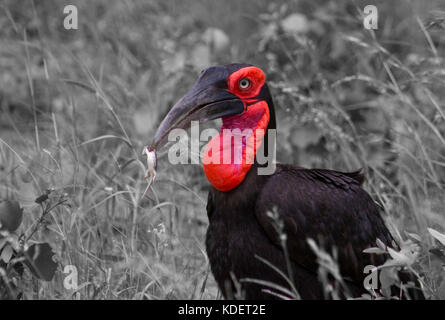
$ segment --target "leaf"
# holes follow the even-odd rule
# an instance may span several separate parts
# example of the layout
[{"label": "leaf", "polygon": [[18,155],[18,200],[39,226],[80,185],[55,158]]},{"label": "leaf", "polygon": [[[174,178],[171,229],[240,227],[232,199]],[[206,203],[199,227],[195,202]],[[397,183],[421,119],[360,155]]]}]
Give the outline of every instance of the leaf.
[{"label": "leaf", "polygon": [[427,228],[431,235],[443,245],[445,246],[445,235],[431,228]]},{"label": "leaf", "polygon": [[48,194],[44,194],[35,199],[35,203],[40,204],[47,200],[48,200]]},{"label": "leaf", "polygon": [[54,253],[51,247],[48,243],[37,243],[32,245],[25,251],[25,255],[26,259],[25,263],[33,274],[38,278],[47,281],[51,281],[54,275],[58,265],[53,259]]},{"label": "leaf", "polygon": [[389,247],[388,248],[388,252],[393,260],[391,261],[395,264],[393,265],[405,266],[409,266],[413,264],[416,260],[417,257],[419,253],[419,247],[411,241],[409,240],[402,243],[400,251],[397,251]]},{"label": "leaf", "polygon": [[23,216],[23,210],[17,201],[12,201],[8,200],[0,203],[0,230],[6,230],[10,232],[16,231],[22,222]]},{"label": "leaf", "polygon": [[386,245],[378,238],[377,237],[376,242],[377,246],[384,251],[386,250]]},{"label": "leaf", "polygon": [[13,255],[13,250],[11,246],[10,245],[6,245],[1,252],[0,258],[6,263],[9,263]]},{"label": "leaf", "polygon": [[418,234],[406,232],[407,235],[413,239],[418,242],[421,242],[422,240],[420,236]]},{"label": "leaf", "polygon": [[364,253],[373,254],[383,254],[387,252],[383,250],[380,248],[376,247],[372,247],[370,248],[364,249],[363,251]]},{"label": "leaf", "polygon": [[394,249],[390,248],[388,248],[388,252],[393,260],[398,264],[403,265],[407,264],[407,263],[409,260],[403,253],[395,251]]}]

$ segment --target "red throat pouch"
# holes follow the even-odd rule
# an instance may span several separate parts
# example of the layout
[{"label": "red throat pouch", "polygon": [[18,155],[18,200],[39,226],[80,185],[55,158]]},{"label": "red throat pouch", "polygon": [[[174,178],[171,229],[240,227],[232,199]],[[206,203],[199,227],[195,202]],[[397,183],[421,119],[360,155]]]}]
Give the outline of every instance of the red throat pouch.
[{"label": "red throat pouch", "polygon": [[221,191],[228,191],[233,189],[239,185],[244,179],[253,164],[256,153],[260,147],[268,125],[270,116],[268,107],[266,101],[260,101],[249,106],[246,111],[241,114],[223,118],[223,124],[219,134],[211,139],[207,146],[204,154],[203,165],[204,172],[209,182],[217,189]]}]

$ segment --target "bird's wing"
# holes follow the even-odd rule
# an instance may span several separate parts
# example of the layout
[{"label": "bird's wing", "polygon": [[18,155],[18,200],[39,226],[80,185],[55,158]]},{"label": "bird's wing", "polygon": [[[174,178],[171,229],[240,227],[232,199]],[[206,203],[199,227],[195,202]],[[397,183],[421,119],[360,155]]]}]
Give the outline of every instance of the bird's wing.
[{"label": "bird's wing", "polygon": [[363,176],[359,173],[343,173],[335,171],[320,169],[305,169],[281,164],[274,175],[270,177],[262,189],[256,204],[256,216],[268,236],[276,245],[280,245],[280,240],[276,225],[268,212],[277,212],[279,219],[284,224],[284,231],[287,235],[287,245],[290,258],[296,263],[314,272],[319,268],[315,256],[306,239],[311,238],[330,253],[336,247],[341,274],[345,277],[357,282],[362,280],[364,275],[363,269],[367,264],[379,265],[384,262],[384,257],[363,253],[364,249],[374,246],[377,238],[390,246],[392,238],[379,213],[376,205],[371,198],[360,186],[363,181]]}]

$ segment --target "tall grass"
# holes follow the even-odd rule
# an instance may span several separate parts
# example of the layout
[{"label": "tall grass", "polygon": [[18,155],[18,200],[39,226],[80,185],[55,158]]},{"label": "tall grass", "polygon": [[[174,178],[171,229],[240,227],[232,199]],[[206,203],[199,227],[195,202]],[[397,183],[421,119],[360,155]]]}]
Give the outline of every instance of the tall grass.
[{"label": "tall grass", "polygon": [[[64,1],[39,2],[3,0],[0,10],[0,199],[17,199],[26,210],[21,231],[30,231],[38,217],[39,207],[33,200],[50,188],[66,196],[71,206],[56,207],[31,240],[50,242],[57,254],[61,267],[52,282],[40,282],[27,273],[19,282],[25,299],[177,299],[211,299],[219,297],[205,254],[204,239],[207,222],[205,203],[208,186],[198,166],[172,166],[160,159],[156,184],[145,198],[141,198],[145,184],[140,152],[151,140],[157,125],[173,103],[191,86],[200,70],[207,65],[240,62],[256,63],[266,71],[277,109],[278,125],[278,161],[347,171],[365,167],[367,178],[366,188],[385,209],[385,218],[395,234],[404,239],[416,234],[423,251],[416,264],[433,298],[445,298],[445,285],[441,259],[428,251],[437,246],[427,232],[427,226],[445,232],[444,200],[445,128],[444,8],[440,2],[372,1],[380,8],[379,30],[363,30],[360,15],[365,4],[360,1],[258,1],[254,4],[236,1],[70,1],[79,8],[79,30],[62,29]],[[64,289],[65,265],[75,265],[79,274],[78,292]],[[209,27],[222,29],[231,42],[219,48],[215,41],[203,36]],[[294,12],[302,15],[298,32],[285,33],[282,22]]]}]

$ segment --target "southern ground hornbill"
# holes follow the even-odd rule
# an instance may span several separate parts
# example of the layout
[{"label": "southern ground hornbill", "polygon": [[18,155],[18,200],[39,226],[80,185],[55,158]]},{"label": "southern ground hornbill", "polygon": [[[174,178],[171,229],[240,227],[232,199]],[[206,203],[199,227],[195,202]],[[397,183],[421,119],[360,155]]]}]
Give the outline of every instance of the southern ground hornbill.
[{"label": "southern ground hornbill", "polygon": [[[221,133],[210,140],[204,153],[203,166],[206,177],[212,186],[208,196],[207,210],[209,221],[206,239],[206,248],[213,274],[225,298],[235,298],[239,293],[248,299],[270,299],[285,294],[279,289],[271,287],[270,283],[289,289],[289,280],[293,281],[294,287],[302,299],[327,299],[323,284],[319,280],[317,259],[307,239],[312,239],[329,252],[336,247],[338,264],[345,283],[339,290],[341,297],[356,297],[365,292],[363,284],[365,265],[382,265],[386,257],[364,253],[364,249],[374,246],[378,237],[385,245],[392,246],[392,237],[380,215],[378,208],[369,195],[361,187],[364,177],[359,171],[347,173],[323,169],[307,169],[291,165],[277,164],[273,174],[259,174],[258,169],[268,166],[257,161],[257,153],[262,142],[266,153],[272,143],[266,130],[276,128],[274,105],[262,70],[246,63],[211,67],[203,71],[195,85],[170,111],[161,124],[149,149],[153,151],[160,147],[167,139],[168,134],[175,128],[187,128],[193,120],[205,121],[222,118]],[[237,145],[232,138],[225,139],[223,132],[230,134],[236,129],[250,129]],[[272,266],[277,267],[285,276],[281,275]],[[229,158],[223,158],[228,150]],[[415,295],[421,296],[420,289]]]}]

